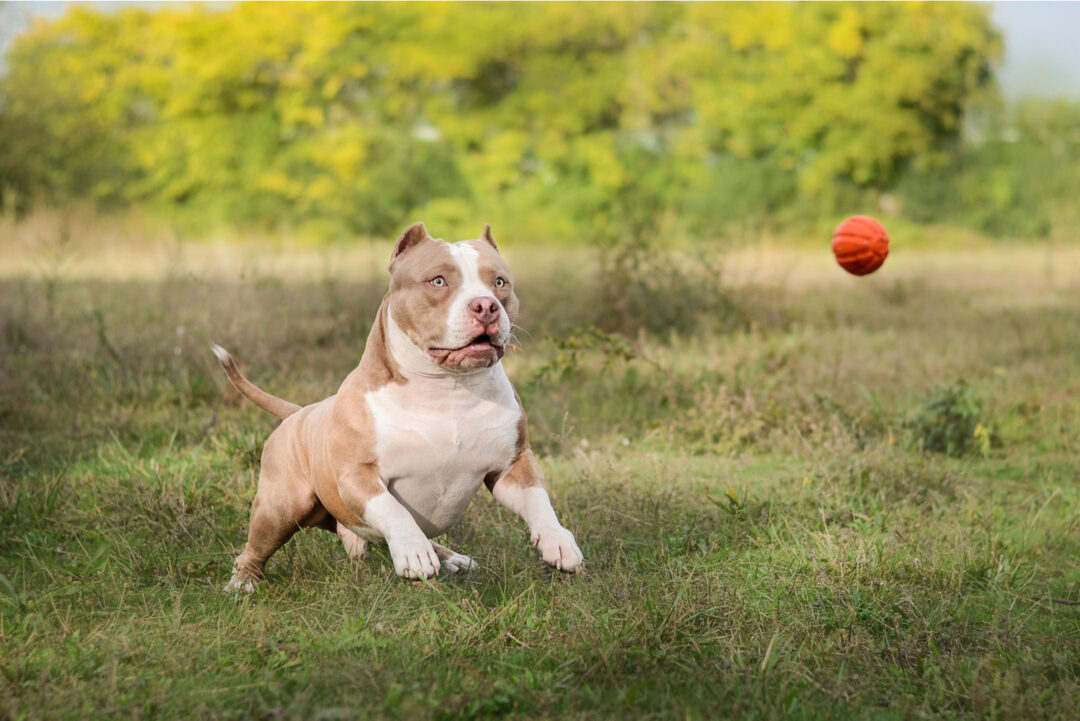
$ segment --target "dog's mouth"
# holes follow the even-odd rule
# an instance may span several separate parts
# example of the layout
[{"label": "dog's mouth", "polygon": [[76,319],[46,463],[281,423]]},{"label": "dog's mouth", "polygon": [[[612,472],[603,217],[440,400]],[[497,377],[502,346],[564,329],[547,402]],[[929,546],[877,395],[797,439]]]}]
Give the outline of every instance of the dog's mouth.
[{"label": "dog's mouth", "polygon": [[429,348],[429,354],[438,362],[443,363],[450,361],[456,364],[475,359],[481,359],[495,353],[493,363],[504,356],[504,346],[495,343],[490,335],[485,333],[475,337],[463,346],[456,348]]}]

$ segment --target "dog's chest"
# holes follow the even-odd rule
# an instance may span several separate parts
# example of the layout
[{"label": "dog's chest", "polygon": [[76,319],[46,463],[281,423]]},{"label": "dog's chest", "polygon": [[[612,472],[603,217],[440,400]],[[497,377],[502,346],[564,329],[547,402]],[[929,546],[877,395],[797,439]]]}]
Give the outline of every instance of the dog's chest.
[{"label": "dog's chest", "polygon": [[373,417],[380,474],[391,492],[412,514],[427,535],[440,534],[460,518],[486,475],[506,469],[512,461],[516,447],[521,412],[506,376],[501,373],[491,375],[490,382],[458,385],[445,381],[429,384],[412,381],[403,385],[388,385],[365,396]]}]

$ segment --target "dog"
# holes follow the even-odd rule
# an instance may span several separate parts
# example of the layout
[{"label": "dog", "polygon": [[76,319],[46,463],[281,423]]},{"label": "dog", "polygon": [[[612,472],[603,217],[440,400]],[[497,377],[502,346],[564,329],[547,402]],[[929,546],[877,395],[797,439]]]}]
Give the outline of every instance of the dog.
[{"label": "dog", "polygon": [[479,239],[450,243],[430,237],[423,223],[414,223],[396,241],[389,264],[390,282],[358,364],[332,396],[303,407],[269,394],[248,381],[224,347],[211,347],[234,386],[256,405],[283,420],[265,442],[246,546],[237,558],[226,590],[252,591],[261,579],[267,559],[299,529],[317,527],[336,532],[350,557],[362,557],[368,541],[386,542],[396,574],[412,580],[469,571],[477,566],[470,558],[431,541],[459,520],[482,483],[496,500],[523,519],[544,562],[564,572],[578,572],[584,559],[573,534],[561,525],[551,504],[544,478],[529,445],[525,412],[500,362],[520,308],[512,276],[486,224]]}]

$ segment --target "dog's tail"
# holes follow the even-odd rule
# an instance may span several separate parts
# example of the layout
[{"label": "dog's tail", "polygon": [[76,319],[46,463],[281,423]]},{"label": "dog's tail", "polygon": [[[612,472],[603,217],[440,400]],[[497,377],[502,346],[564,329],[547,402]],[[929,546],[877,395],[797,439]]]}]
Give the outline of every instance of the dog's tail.
[{"label": "dog's tail", "polygon": [[211,349],[221,364],[236,389],[259,407],[276,416],[283,419],[300,410],[301,406],[277,397],[262,390],[249,381],[240,371],[231,355],[222,347],[216,344],[212,344]]}]

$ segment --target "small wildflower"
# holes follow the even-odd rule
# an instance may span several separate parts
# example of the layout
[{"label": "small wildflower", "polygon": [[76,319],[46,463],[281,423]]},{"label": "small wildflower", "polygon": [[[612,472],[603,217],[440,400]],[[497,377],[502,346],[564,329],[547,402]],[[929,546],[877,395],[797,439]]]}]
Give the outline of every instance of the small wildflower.
[{"label": "small wildflower", "polygon": [[984,457],[989,455],[992,445],[992,438],[990,430],[983,423],[978,423],[975,428],[973,434],[980,452]]},{"label": "small wildflower", "polygon": [[809,477],[804,477],[802,482],[804,486],[809,484],[811,482],[810,481]]}]

